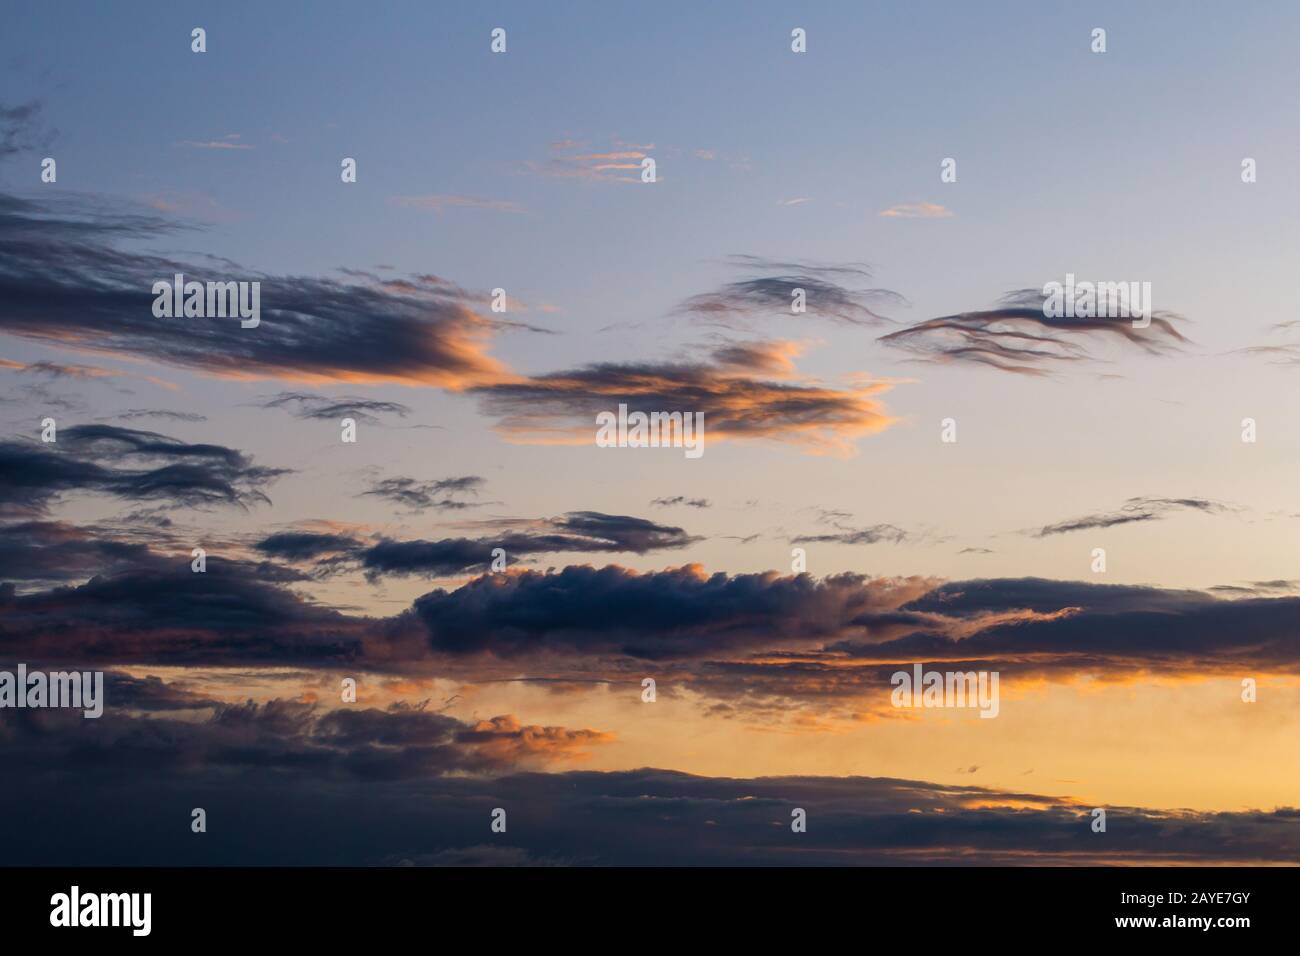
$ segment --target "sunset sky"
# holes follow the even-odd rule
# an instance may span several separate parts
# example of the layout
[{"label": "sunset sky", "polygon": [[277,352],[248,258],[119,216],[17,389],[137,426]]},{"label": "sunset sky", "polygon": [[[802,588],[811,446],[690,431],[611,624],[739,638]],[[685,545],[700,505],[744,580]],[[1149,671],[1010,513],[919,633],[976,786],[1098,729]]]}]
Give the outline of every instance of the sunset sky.
[{"label": "sunset sky", "polygon": [[[1294,863],[1300,848],[1300,405],[1300,326],[1291,289],[1300,239],[1295,8],[1196,4],[946,4],[900,4],[341,4],[35,5],[5,18],[0,59],[0,667],[104,670],[106,714],[0,709],[1,835],[10,863],[648,864],[847,863]],[[1066,278],[1151,284],[1154,322],[1045,320],[1038,291]],[[999,711],[894,708],[889,675],[914,665],[1001,674]],[[177,273],[202,281],[260,281],[261,320],[154,317],[152,285]],[[704,450],[596,447],[596,414],[619,407],[705,414]],[[207,809],[208,833],[190,832],[191,808]],[[494,807],[508,809],[507,833],[489,831]],[[807,809],[807,833],[790,832],[791,809]]]}]

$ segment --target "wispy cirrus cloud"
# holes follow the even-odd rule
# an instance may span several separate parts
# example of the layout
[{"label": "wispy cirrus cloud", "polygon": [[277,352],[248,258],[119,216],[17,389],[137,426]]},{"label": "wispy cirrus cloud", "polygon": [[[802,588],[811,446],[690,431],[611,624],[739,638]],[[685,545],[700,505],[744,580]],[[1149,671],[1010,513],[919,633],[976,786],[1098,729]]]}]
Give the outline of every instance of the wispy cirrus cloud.
[{"label": "wispy cirrus cloud", "polygon": [[1193,511],[1208,514],[1222,513],[1230,509],[1227,505],[1207,499],[1195,498],[1136,497],[1128,499],[1117,511],[1087,515],[1045,526],[1032,533],[1038,538],[1084,530],[1098,530],[1128,524],[1161,520],[1174,511]]},{"label": "wispy cirrus cloud", "polygon": [[878,337],[881,343],[910,352],[917,360],[943,364],[956,363],[981,365],[1009,373],[1034,376],[1050,375],[1053,367],[1091,359],[1087,344],[1092,339],[1105,339],[1136,348],[1151,356],[1170,354],[1188,341],[1174,324],[1183,317],[1171,312],[1154,312],[1147,328],[1136,327],[1128,317],[1050,317],[1044,307],[1045,297],[1040,290],[1028,289],[1008,294],[998,308],[934,318]]},{"label": "wispy cirrus cloud", "polygon": [[428,510],[459,510],[478,506],[478,502],[465,502],[460,496],[468,494],[477,496],[486,482],[481,476],[461,476],[451,478],[422,481],[407,477],[392,477],[377,481],[361,494],[381,498],[417,511]]},{"label": "wispy cirrus cloud", "polygon": [[193,423],[208,421],[207,416],[198,413],[184,412],[162,409],[127,409],[105,417],[126,421],[153,418],[158,418],[175,421]]},{"label": "wispy cirrus cloud", "polygon": [[286,409],[296,418],[310,420],[336,420],[349,416],[358,421],[376,424],[380,422],[378,415],[389,414],[404,418],[412,412],[411,408],[401,403],[349,396],[327,396],[298,392],[282,392],[259,402],[259,407]]},{"label": "wispy cirrus cloud", "polygon": [[906,531],[893,525],[882,523],[863,528],[852,528],[842,527],[836,532],[802,535],[792,538],[791,543],[799,544],[806,543],[836,543],[854,545],[873,544],[882,542],[899,543],[911,537]]},{"label": "wispy cirrus cloud", "polygon": [[[781,316],[788,319],[793,315],[816,317],[853,325],[873,325],[890,321],[873,310],[876,305],[904,305],[904,298],[891,290],[859,286],[873,277],[870,268],[862,263],[819,263],[782,261],[749,255],[733,255],[727,259],[728,266],[758,275],[726,284],[714,291],[690,297],[677,306],[676,311],[702,321],[730,328],[744,328],[754,319],[765,316]],[[797,290],[802,290],[804,312],[793,312]]]},{"label": "wispy cirrus cloud", "polygon": [[0,369],[58,379],[63,378],[85,381],[108,380],[119,378],[134,378],[174,391],[178,386],[157,377],[94,366],[46,361],[25,363],[7,359],[0,359]]},{"label": "wispy cirrus cloud", "polygon": [[43,513],[53,501],[80,494],[99,494],[132,501],[162,500],[190,506],[227,505],[244,506],[269,501],[262,488],[287,470],[254,465],[242,452],[221,445],[188,443],[157,433],[100,424],[60,428],[56,443],[16,440],[0,442],[0,514],[35,515]]},{"label": "wispy cirrus cloud", "polygon": [[651,504],[655,506],[664,507],[669,507],[682,505],[699,509],[706,509],[712,506],[708,499],[698,498],[689,498],[679,495],[675,496],[660,497],[652,500]]}]

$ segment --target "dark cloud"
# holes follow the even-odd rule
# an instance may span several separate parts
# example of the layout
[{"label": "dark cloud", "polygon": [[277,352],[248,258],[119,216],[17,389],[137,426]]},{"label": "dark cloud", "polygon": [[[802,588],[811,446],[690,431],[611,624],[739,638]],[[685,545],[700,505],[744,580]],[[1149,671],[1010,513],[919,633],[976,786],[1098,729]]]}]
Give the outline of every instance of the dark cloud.
[{"label": "dark cloud", "polygon": [[[13,772],[47,773],[50,767],[73,762],[85,773],[113,777],[123,774],[174,774],[191,778],[209,772],[268,771],[323,781],[423,779],[449,773],[482,773],[580,758],[588,748],[610,741],[611,735],[595,731],[523,724],[511,714],[469,723],[414,705],[399,703],[382,710],[361,707],[323,710],[315,703],[281,699],[233,704],[204,700],[190,693],[170,691],[154,678],[141,681],[116,674],[106,682],[104,715],[85,727],[81,714],[57,711],[29,719],[19,711],[0,719],[0,732]],[[166,713],[199,708],[212,710],[207,720],[172,719]]]},{"label": "dark cloud", "polygon": [[347,533],[291,531],[272,534],[257,542],[255,548],[271,557],[294,561],[313,559],[328,554],[352,553],[361,546],[358,539]]},{"label": "dark cloud", "polygon": [[877,341],[908,351],[920,359],[928,362],[978,364],[1017,374],[1043,376],[1057,365],[1090,359],[1087,343],[1090,339],[1107,339],[1136,347],[1150,355],[1165,354],[1188,341],[1173,324],[1182,317],[1170,312],[1153,312],[1148,328],[1134,328],[1131,318],[1109,318],[1047,317],[1042,292],[1030,289],[1008,294],[999,308],[934,318],[882,336]]},{"label": "dark cloud", "polygon": [[341,664],[360,657],[363,638],[379,630],[372,619],[352,618],[305,600],[283,586],[284,577],[271,566],[264,568],[209,555],[205,573],[193,573],[187,555],[166,565],[155,562],[128,571],[97,576],[82,585],[16,595],[12,585],[0,586],[0,656],[18,660],[78,661],[91,663],[220,664]]},{"label": "dark cloud", "polygon": [[83,580],[96,574],[113,573],[153,561],[155,557],[148,547],[138,543],[98,538],[71,524],[53,521],[26,521],[0,525],[0,581],[26,581],[47,582]]},{"label": "dark cloud", "polygon": [[853,653],[881,660],[958,659],[1004,670],[1004,676],[1095,674],[1111,677],[1149,673],[1202,677],[1250,669],[1262,672],[1300,673],[1300,643],[1290,622],[1300,610],[1300,600],[1293,596],[1221,600],[1204,593],[1140,587],[1108,586],[1026,579],[946,585],[903,609],[937,615],[926,630],[867,648],[853,648]]},{"label": "dark cloud", "polygon": [[[754,318],[769,315],[789,317],[800,314],[855,325],[871,325],[890,321],[873,311],[872,304],[900,305],[906,302],[898,293],[883,289],[850,287],[846,282],[869,282],[873,276],[865,264],[824,264],[777,261],[754,256],[731,256],[728,264],[745,271],[763,274],[725,284],[715,291],[691,297],[680,304],[676,311],[709,323],[730,328],[743,328]],[[795,289],[804,290],[806,312],[792,313]]]},{"label": "dark cloud", "polygon": [[428,631],[434,651],[464,653],[486,650],[505,656],[559,650],[580,654],[612,654],[653,659],[700,657],[788,643],[807,644],[839,635],[853,616],[889,600],[891,588],[848,573],[818,581],[807,576],[781,577],[774,573],[742,575],[706,574],[697,565],[646,574],[615,567],[570,566],[557,573],[522,572],[480,577],[451,592],[438,590],[417,599],[412,612]]},{"label": "dark cloud", "polygon": [[137,677],[121,671],[106,671],[105,676],[105,699],[113,704],[110,713],[122,711],[150,714],[215,709],[225,706],[220,700],[196,691],[184,680],[166,682],[156,676]]},{"label": "dark cloud", "polygon": [[[169,720],[95,721],[16,732],[11,715],[0,719],[14,749],[10,785],[0,790],[0,819],[15,823],[4,831],[7,859],[12,865],[555,865],[948,865],[1288,864],[1300,853],[1300,812],[1289,808],[1212,813],[1108,806],[1106,839],[1091,834],[1090,803],[1024,791],[880,777],[771,776],[759,778],[705,777],[658,769],[483,774],[494,762],[459,736],[465,726],[446,718],[410,720],[411,713],[363,712],[359,720],[331,723],[303,705],[284,703],[231,709],[191,730]],[[205,806],[211,820],[239,820],[216,840],[182,840],[157,821],[185,817],[191,806]],[[509,832],[488,839],[488,823],[494,807],[508,810]],[[807,832],[791,835],[791,810],[806,810]],[[22,718],[29,727],[40,719],[27,710]],[[44,754],[77,755],[60,762]]]},{"label": "dark cloud", "polygon": [[[297,580],[290,568],[210,556],[206,574],[191,573],[187,554],[165,556],[126,547],[109,550],[52,522],[14,524],[0,552],[11,569],[30,556],[30,575],[60,579],[48,570],[65,554],[70,578],[102,560],[106,571],[77,586],[18,593],[12,584],[0,587],[0,659],[240,666],[354,667],[405,673],[436,661],[472,680],[497,675],[490,659],[525,661],[529,677],[624,681],[635,659],[677,662],[663,671],[705,696],[754,703],[782,701],[787,709],[853,699],[888,714],[888,676],[902,665],[946,662],[968,670],[998,670],[1005,681],[1102,676],[1113,681],[1151,673],[1196,679],[1242,673],[1300,673],[1300,645],[1294,631],[1300,597],[1274,590],[1220,597],[1210,592],[1037,579],[995,579],[942,583],[923,578],[705,573],[698,565],[653,572],[576,565],[547,573],[511,569],[418,597],[409,610],[387,618],[354,616],[307,601],[289,588]],[[344,553],[356,567],[368,560],[398,573],[486,560],[481,541],[359,543],[346,535],[291,533],[263,540],[264,554],[321,561]],[[651,547],[659,531],[642,540],[585,542],[593,549]],[[565,516],[574,529],[607,517]]]},{"label": "dark cloud", "polygon": [[1292,594],[1300,590],[1300,581],[1292,580],[1275,580],[1269,581],[1251,582],[1247,585],[1222,585],[1214,586],[1208,589],[1217,594],[1241,594],[1253,596],[1271,596]]},{"label": "dark cloud", "polygon": [[1161,520],[1173,511],[1188,510],[1211,514],[1221,513],[1228,510],[1228,506],[1207,499],[1189,498],[1135,497],[1127,500],[1118,511],[1083,516],[1043,527],[1034,533],[1036,537],[1041,537],[1078,531],[1102,529],[1127,524]]},{"label": "dark cloud", "polygon": [[980,579],[939,584],[905,605],[906,610],[973,618],[1011,609],[1048,613],[1062,609],[1088,607],[1104,613],[1120,613],[1141,610],[1172,611],[1215,601],[1212,597],[1193,590],[1169,589],[1138,585],[1100,584],[1081,581],[1057,580],[1031,577]]},{"label": "dark cloud", "polygon": [[526,530],[517,531],[507,530],[494,537],[473,539],[459,538],[430,541],[407,541],[385,540],[366,548],[359,556],[367,575],[420,575],[443,576],[465,573],[490,566],[495,548],[503,549],[509,562],[523,556],[553,553],[646,553],[684,548],[699,540],[678,527],[663,525],[641,518],[582,511],[569,513],[557,518],[525,523]]},{"label": "dark cloud", "polygon": [[1294,596],[1224,600],[1203,592],[1032,579],[993,579],[940,584],[922,596],[892,608],[866,610],[849,621],[863,636],[822,642],[820,649],[766,654],[762,660],[713,660],[691,673],[692,687],[703,693],[756,706],[780,702],[784,707],[805,706],[818,700],[845,702],[880,717],[895,713],[888,705],[890,674],[915,663],[930,668],[965,671],[996,670],[1008,687],[1018,680],[1071,680],[1081,675],[1117,681],[1153,675],[1172,678],[1203,679],[1254,673],[1300,673],[1300,647],[1290,623],[1300,611],[1300,600]]},{"label": "dark cloud", "polygon": [[792,361],[800,347],[790,342],[766,342],[716,349],[708,362],[601,363],[470,390],[479,398],[486,413],[498,417],[498,430],[510,439],[523,442],[595,443],[596,415],[626,405],[629,412],[659,412],[704,413],[705,442],[722,439],[768,439],[805,445],[813,450],[849,453],[858,437],[884,430],[895,421],[874,397],[889,389],[883,381],[840,389],[817,384],[780,380],[794,373]]},{"label": "dark cloud", "polygon": [[244,507],[257,502],[269,502],[261,488],[286,471],[254,465],[243,453],[220,445],[186,443],[161,434],[100,424],[61,428],[54,443],[21,440],[0,442],[0,514],[38,515],[55,499],[78,493],[102,494],[133,501],[158,499],[191,506],[224,504]]},{"label": "dark cloud", "polygon": [[[225,260],[205,258],[201,264],[125,248],[128,244],[172,238],[181,228],[174,221],[124,205],[77,194],[38,200],[0,194],[0,331],[57,345],[75,338],[78,349],[133,355],[212,374],[235,378],[281,378],[306,382],[396,382],[454,388],[504,379],[507,371],[483,349],[494,332],[513,324],[494,321],[475,312],[460,289],[432,276],[391,281],[361,273],[346,280],[261,274]],[[242,329],[238,320],[154,317],[152,283],[171,280],[177,272],[194,281],[261,281],[261,323],[255,328]]]},{"label": "dark cloud", "polygon": [[[259,541],[254,548],[268,556],[290,561],[316,561],[318,573],[361,569],[371,580],[386,576],[454,576],[488,569],[498,548],[502,550],[508,563],[537,555],[559,553],[646,553],[684,548],[700,540],[678,527],[660,524],[641,518],[581,510],[550,519],[497,519],[474,524],[496,532],[489,536],[473,538],[462,537],[431,540],[384,539],[365,541],[349,533],[305,531],[278,532]],[[449,479],[450,487],[473,487],[468,479]]]}]

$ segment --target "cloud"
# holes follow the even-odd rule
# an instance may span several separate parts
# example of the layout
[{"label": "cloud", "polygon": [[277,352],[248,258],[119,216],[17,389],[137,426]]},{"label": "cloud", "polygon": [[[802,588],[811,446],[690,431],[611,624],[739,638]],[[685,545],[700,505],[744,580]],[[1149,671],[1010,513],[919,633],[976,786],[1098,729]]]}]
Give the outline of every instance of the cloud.
[{"label": "cloud", "polygon": [[933,616],[927,628],[877,645],[851,648],[854,655],[879,660],[920,659],[961,660],[1004,670],[1004,679],[1032,675],[1064,677],[1089,673],[1113,679],[1138,673],[1201,677],[1237,673],[1243,668],[1286,673],[1300,673],[1300,643],[1285,620],[1300,608],[1300,600],[1293,596],[1222,600],[1203,592],[1029,579],[1000,579],[946,584],[900,610]]},{"label": "cloud", "polygon": [[1220,585],[1211,587],[1207,590],[1217,594],[1262,596],[1290,595],[1300,591],[1300,581],[1292,580],[1253,581],[1246,585]]},{"label": "cloud", "polygon": [[375,625],[366,618],[352,618],[305,600],[282,586],[278,577],[243,563],[209,554],[205,573],[192,573],[188,553],[167,563],[149,562],[118,573],[97,575],[81,585],[19,595],[0,586],[0,657],[16,660],[41,660],[123,664],[144,663],[180,665],[206,663],[261,665],[298,664],[344,664],[359,657],[363,640]]},{"label": "cloud", "polygon": [[1278,345],[1256,346],[1240,349],[1235,351],[1242,354],[1278,356],[1278,360],[1273,364],[1290,365],[1300,364],[1300,345],[1290,344],[1282,344]]},{"label": "cloud", "polygon": [[204,422],[208,420],[206,416],[197,413],[152,409],[127,409],[107,417],[123,420],[136,420],[144,418],[161,418],[169,420],[193,423]]},{"label": "cloud", "polygon": [[537,555],[559,553],[646,553],[684,548],[700,540],[678,527],[659,524],[646,519],[581,510],[550,519],[493,519],[472,525],[493,532],[490,536],[475,538],[462,537],[433,540],[400,540],[385,538],[367,542],[345,533],[296,531],[275,533],[256,543],[256,550],[270,557],[291,561],[315,561],[318,574],[361,569],[371,581],[386,576],[451,576],[486,570],[500,550],[510,562]]},{"label": "cloud", "polygon": [[463,476],[451,478],[427,481],[420,481],[407,477],[392,477],[375,482],[363,495],[379,497],[415,510],[435,509],[440,510],[459,510],[478,506],[478,504],[459,500],[458,496],[465,494],[477,495],[486,480],[478,476]]},{"label": "cloud", "polygon": [[895,422],[875,397],[892,386],[884,381],[840,389],[809,382],[779,381],[755,376],[789,377],[789,356],[798,349],[791,342],[749,343],[743,350],[730,345],[715,351],[708,361],[599,363],[471,390],[488,414],[498,417],[497,429],[509,440],[522,443],[594,444],[596,415],[627,404],[629,412],[703,412],[706,441],[762,439],[798,444],[813,452],[852,455],[855,439],[884,430]]},{"label": "cloud", "polygon": [[[184,726],[180,720],[102,717],[92,742],[67,720],[36,735],[32,710],[1,724],[12,752],[12,784],[0,792],[0,814],[26,822],[7,837],[7,858],[15,865],[553,865],[558,864],[669,866],[946,865],[1287,864],[1300,852],[1300,813],[1290,808],[1212,813],[1108,806],[1105,847],[1089,839],[1090,810],[1077,799],[1025,791],[881,777],[771,776],[756,778],[708,777],[650,768],[609,773],[586,771],[483,773],[495,754],[463,738],[464,726],[440,715],[363,711],[359,720],[332,722],[303,705],[281,702],[253,707],[228,707],[206,722]],[[239,807],[241,824],[228,840],[178,841],[156,825],[178,806]],[[510,845],[481,842],[491,810],[508,807]],[[805,808],[811,825],[793,842],[789,832],[791,807]],[[114,805],[114,826],[106,829],[92,807]],[[124,784],[148,775],[149,786],[129,786],[130,800],[120,799]],[[322,839],[345,819],[347,839]],[[79,759],[54,760],[49,754],[75,754]]]},{"label": "cloud", "polygon": [[1189,498],[1135,497],[1127,500],[1118,511],[1084,516],[1045,526],[1034,533],[1037,538],[1083,530],[1097,530],[1126,524],[1161,520],[1173,511],[1188,510],[1211,514],[1221,513],[1227,510],[1227,506],[1207,499]]},{"label": "cloud", "polygon": [[846,528],[838,532],[812,535],[803,535],[791,539],[791,543],[797,544],[806,543],[837,543],[854,545],[879,543],[883,541],[899,543],[910,538],[906,531],[890,524],[879,524],[859,529]]},{"label": "cloud", "polygon": [[558,572],[485,575],[451,591],[437,590],[416,600],[412,614],[429,634],[429,646],[435,653],[458,655],[489,652],[500,658],[569,656],[570,669],[584,661],[589,675],[618,675],[615,662],[624,657],[679,662],[676,678],[709,697],[782,700],[791,709],[835,697],[889,714],[889,676],[901,667],[942,662],[962,670],[999,670],[1008,686],[1019,678],[1069,680],[1088,675],[1113,680],[1152,674],[1201,679],[1243,672],[1300,673],[1300,645],[1289,622],[1300,609],[1296,595],[1219,599],[1205,592],[1032,579],[996,579],[940,584],[921,578],[871,578],[846,573],[818,580],[806,576],[706,574],[698,565],[644,574],[617,567],[570,566]]},{"label": "cloud", "polygon": [[445,194],[431,194],[416,196],[396,196],[390,200],[393,204],[406,208],[425,209],[440,213],[449,208],[468,208],[520,214],[527,211],[521,206],[511,201]]},{"label": "cloud", "polygon": [[[166,697],[166,688],[119,677],[108,683],[105,714],[97,720],[93,735],[78,734],[80,714],[55,713],[42,720],[11,719],[0,724],[0,735],[13,766],[42,772],[54,762],[73,761],[87,774],[114,776],[125,769],[137,774],[163,773],[189,779],[207,773],[270,772],[320,781],[390,781],[462,773],[485,774],[583,759],[590,748],[612,741],[612,735],[592,730],[522,724],[513,714],[467,723],[417,705],[398,703],[388,707],[324,710],[316,703],[276,698],[265,702],[221,703],[182,693]],[[169,711],[211,708],[206,720],[170,718]],[[143,718],[124,711],[124,706],[151,712]]]},{"label": "cloud", "polygon": [[26,103],[8,107],[0,102],[0,159],[31,150],[45,149],[50,145],[57,134],[53,131],[45,129],[42,120],[43,107],[40,101],[34,100]]},{"label": "cloud", "polygon": [[477,755],[498,765],[511,766],[526,763],[538,757],[548,760],[559,758],[581,758],[586,756],[582,748],[612,741],[614,735],[588,730],[572,730],[561,727],[523,726],[514,715],[504,715],[487,720],[478,721],[472,727],[457,734],[457,742],[473,746]]},{"label": "cloud", "polygon": [[0,581],[35,581],[44,582],[83,580],[96,574],[112,573],[138,566],[155,558],[149,548],[143,544],[100,538],[72,524],[54,521],[22,521],[13,523],[0,524]]},{"label": "cloud", "polygon": [[[743,271],[765,273],[727,284],[714,291],[694,296],[681,303],[675,311],[713,324],[731,328],[744,327],[756,317],[806,315],[853,325],[874,325],[890,321],[874,311],[872,305],[879,303],[897,305],[906,302],[898,293],[878,288],[852,288],[844,283],[871,281],[871,271],[862,263],[830,264],[779,261],[748,255],[736,255],[728,258],[728,264]],[[798,288],[803,290],[805,313],[795,313],[792,308]]]},{"label": "cloud", "polygon": [[328,532],[289,531],[274,533],[258,541],[255,547],[259,551],[271,557],[292,561],[298,561],[318,558],[324,555],[352,554],[361,546],[359,540],[349,534]]},{"label": "cloud", "polygon": [[457,538],[432,541],[416,540],[383,540],[359,552],[358,559],[370,577],[389,575],[421,575],[446,576],[486,569],[499,548],[511,561],[518,557],[552,553],[646,553],[684,548],[699,540],[678,527],[663,525],[645,519],[590,511],[569,512],[558,518],[526,522],[523,530],[512,530],[510,521],[497,536],[475,539]]},{"label": "cloud", "polygon": [[74,494],[102,494],[133,501],[158,500],[191,506],[234,505],[242,507],[270,501],[261,488],[287,471],[254,465],[250,459],[234,449],[212,444],[191,444],[157,433],[100,424],[60,428],[56,442],[14,441],[0,442],[0,514],[33,515],[42,513],[52,501]]},{"label": "cloud", "polygon": [[688,498],[680,496],[662,497],[651,500],[652,506],[668,507],[681,505],[701,509],[705,509],[711,507],[711,503],[708,499],[696,498]]},{"label": "cloud", "polygon": [[[131,207],[79,195],[32,201],[0,193],[0,332],[84,350],[132,355],[219,376],[240,379],[278,378],[301,382],[399,383],[456,389],[508,379],[507,369],[484,352],[488,340],[500,329],[522,327],[479,316],[463,290],[433,275],[387,281],[353,269],[347,283],[323,278],[261,274],[220,259],[201,265],[123,248],[127,242],[160,240],[178,232],[177,224]],[[176,272],[193,281],[261,281],[261,325],[246,330],[236,321],[206,318],[157,319],[152,312],[154,281],[171,281]]]},{"label": "cloud", "polygon": [[630,143],[616,140],[608,150],[591,152],[590,143],[571,140],[565,140],[550,144],[549,156],[544,162],[528,161],[523,164],[526,171],[542,176],[600,182],[641,182],[640,173],[642,160],[650,156],[655,145]]},{"label": "cloud", "polygon": [[1090,339],[1105,338],[1136,347],[1149,355],[1164,355],[1188,341],[1173,324],[1182,317],[1166,312],[1154,312],[1147,328],[1134,328],[1132,318],[1055,318],[1045,315],[1042,292],[1030,289],[1008,294],[999,308],[934,318],[879,337],[878,342],[907,351],[926,362],[978,364],[1019,375],[1045,376],[1057,365],[1091,359],[1085,343]]},{"label": "cloud", "polygon": [[11,370],[21,374],[32,374],[58,379],[71,379],[83,381],[91,381],[123,377],[140,379],[168,389],[176,389],[175,385],[152,376],[140,375],[102,367],[42,361],[31,363],[24,363],[6,359],[0,359],[0,368]]},{"label": "cloud", "polygon": [[951,211],[942,205],[928,202],[914,202],[912,203],[899,203],[879,212],[880,217],[893,218],[922,218],[926,219],[941,218],[950,218],[954,215]]},{"label": "cloud", "polygon": [[242,151],[255,149],[252,145],[239,142],[242,134],[232,133],[218,139],[205,141],[187,140],[176,142],[176,146],[186,148],[206,150],[237,150]]},{"label": "cloud", "polygon": [[25,364],[11,360],[0,359],[0,367],[22,373],[45,375],[56,378],[92,379],[110,377],[125,374],[119,372],[91,366],[63,364],[45,361]]},{"label": "cloud", "polygon": [[400,403],[347,396],[328,397],[298,392],[282,392],[277,395],[262,401],[259,407],[268,408],[283,408],[299,419],[336,421],[349,416],[360,422],[379,424],[378,414],[394,414],[404,419],[412,411],[409,407]]},{"label": "cloud", "polygon": [[[531,724],[510,713],[467,722],[417,704],[327,709],[305,700],[222,701],[177,684],[110,671],[105,714],[93,723],[66,711],[7,710],[0,714],[0,736],[12,782],[0,794],[0,813],[26,822],[8,838],[7,851],[17,865],[210,864],[495,864],[503,860],[474,841],[492,807],[508,806],[513,853],[507,862],[664,865],[1015,864],[1287,862],[1300,850],[1300,813],[1292,809],[1211,813],[1110,806],[1104,852],[1078,836],[1090,825],[1089,805],[1072,798],[1018,790],[878,777],[772,776],[757,778],[707,777],[651,768],[609,773],[565,769],[614,738],[598,730]],[[176,842],[155,825],[170,805],[240,808],[243,822],[232,839],[199,844]],[[798,806],[815,822],[795,847],[788,838],[790,808]],[[116,794],[114,828],[87,811]],[[319,832],[346,818],[349,840],[321,840]],[[708,840],[683,840],[681,834],[703,832]]]},{"label": "cloud", "polygon": [[[624,681],[638,673],[637,660],[657,660],[665,681],[754,712],[777,706],[782,713],[844,705],[877,716],[898,716],[888,705],[890,674],[915,663],[967,670],[998,670],[1007,688],[1018,680],[1135,679],[1141,675],[1195,680],[1251,673],[1300,674],[1300,646],[1294,630],[1300,596],[1281,588],[1211,592],[1025,578],[940,582],[930,578],[707,573],[698,564],[647,572],[575,564],[548,573],[513,568],[428,592],[392,618],[356,616],[311,602],[289,589],[298,578],[292,568],[209,555],[206,574],[191,573],[188,552],[168,556],[127,546],[104,548],[105,536],[50,522],[18,522],[0,534],[0,563],[30,579],[76,580],[102,561],[98,574],[77,586],[20,593],[11,585],[0,586],[0,659],[135,665],[342,667],[400,673],[436,666],[470,681],[496,676]],[[490,559],[491,539],[367,543],[346,532],[290,532],[265,537],[254,553],[289,561],[346,561],[352,568],[385,574],[455,573]],[[691,540],[683,532],[625,518],[574,513],[535,532],[519,532],[510,556],[553,550],[645,553]],[[492,662],[512,662],[503,674]]]},{"label": "cloud", "polygon": [[433,650],[459,654],[486,650],[505,656],[561,650],[576,654],[613,654],[650,659],[691,658],[787,643],[807,645],[840,633],[852,617],[890,599],[896,588],[847,573],[818,581],[806,576],[782,577],[774,573],[742,575],[706,574],[699,565],[642,574],[615,566],[600,568],[571,566],[553,574],[528,571],[482,576],[453,591],[436,590],[416,600],[412,613],[427,628]]}]

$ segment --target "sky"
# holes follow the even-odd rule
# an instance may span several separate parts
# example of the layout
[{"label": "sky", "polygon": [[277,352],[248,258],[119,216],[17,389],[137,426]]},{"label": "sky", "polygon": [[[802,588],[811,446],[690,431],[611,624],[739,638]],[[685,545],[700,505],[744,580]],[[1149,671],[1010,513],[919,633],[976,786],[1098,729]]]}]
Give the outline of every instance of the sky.
[{"label": "sky", "polygon": [[[0,667],[104,670],[106,714],[0,709],[0,742],[24,781],[0,798],[13,863],[565,864],[1292,863],[1297,847],[1299,412],[1289,400],[1300,344],[1288,288],[1297,236],[1294,9],[1197,4],[675,4],[265,5],[49,3],[9,17],[0,47]],[[153,284],[179,273],[202,282],[259,282],[260,321],[155,314]],[[998,710],[896,707],[891,676],[911,669],[999,674]],[[600,447],[596,416],[619,408],[704,415],[703,449]],[[1065,279],[1148,284],[1152,319],[1048,317],[1042,289]],[[110,836],[95,827],[105,804],[122,823]]]}]

